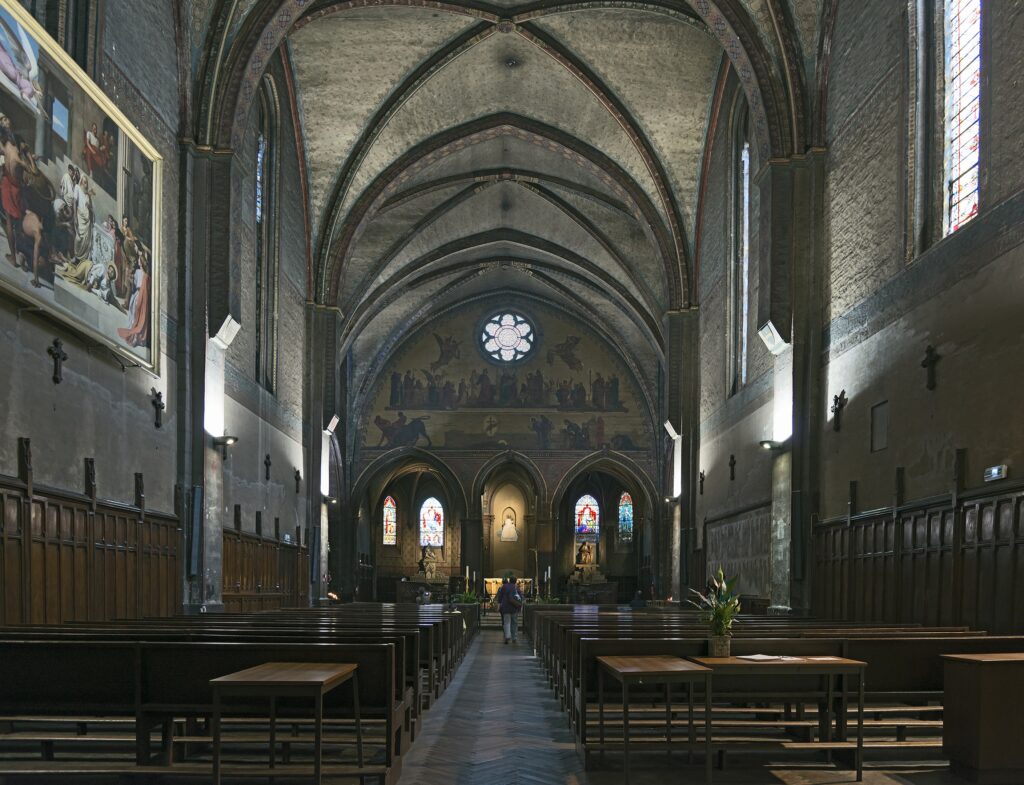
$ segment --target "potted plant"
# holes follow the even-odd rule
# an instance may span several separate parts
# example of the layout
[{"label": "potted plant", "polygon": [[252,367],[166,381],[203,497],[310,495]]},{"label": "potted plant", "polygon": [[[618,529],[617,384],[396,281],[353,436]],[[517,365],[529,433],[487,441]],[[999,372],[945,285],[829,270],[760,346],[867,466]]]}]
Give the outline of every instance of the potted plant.
[{"label": "potted plant", "polygon": [[704,594],[691,589],[696,599],[688,600],[689,604],[701,611],[701,620],[709,626],[709,657],[728,657],[730,653],[731,628],[735,618],[741,611],[739,596],[735,591],[736,577],[730,580],[725,577],[723,569],[719,567],[717,575],[709,580]]}]

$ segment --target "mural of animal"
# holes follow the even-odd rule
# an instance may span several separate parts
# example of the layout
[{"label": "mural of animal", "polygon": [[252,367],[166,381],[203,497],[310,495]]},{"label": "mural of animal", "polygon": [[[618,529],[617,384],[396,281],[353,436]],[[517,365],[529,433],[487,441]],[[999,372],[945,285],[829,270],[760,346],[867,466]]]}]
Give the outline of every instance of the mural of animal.
[{"label": "mural of animal", "polygon": [[374,422],[381,431],[381,437],[377,446],[383,445],[389,448],[407,446],[416,446],[421,437],[425,439],[427,447],[431,447],[432,443],[424,423],[429,417],[416,417],[406,421],[404,413],[400,412],[398,418],[392,422],[378,415],[374,418]]}]

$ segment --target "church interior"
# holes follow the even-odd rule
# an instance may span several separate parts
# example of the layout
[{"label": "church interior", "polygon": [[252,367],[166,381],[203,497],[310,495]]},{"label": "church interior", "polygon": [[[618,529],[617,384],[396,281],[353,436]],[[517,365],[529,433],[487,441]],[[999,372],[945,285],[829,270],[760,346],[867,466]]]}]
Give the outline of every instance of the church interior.
[{"label": "church interior", "polygon": [[0,783],[352,782],[362,785],[610,785],[672,782],[735,785],[1024,783],[1024,408],[1012,397],[1024,388],[1024,55],[1024,0],[0,0],[0,757]]}]

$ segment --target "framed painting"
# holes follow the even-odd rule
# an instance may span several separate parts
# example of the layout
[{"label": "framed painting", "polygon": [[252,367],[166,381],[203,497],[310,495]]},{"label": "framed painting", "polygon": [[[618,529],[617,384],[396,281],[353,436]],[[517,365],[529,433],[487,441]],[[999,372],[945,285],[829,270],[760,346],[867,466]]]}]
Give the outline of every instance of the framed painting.
[{"label": "framed painting", "polygon": [[0,286],[137,364],[156,373],[159,354],[160,206],[162,159],[151,144],[17,2],[0,0],[0,275]]}]

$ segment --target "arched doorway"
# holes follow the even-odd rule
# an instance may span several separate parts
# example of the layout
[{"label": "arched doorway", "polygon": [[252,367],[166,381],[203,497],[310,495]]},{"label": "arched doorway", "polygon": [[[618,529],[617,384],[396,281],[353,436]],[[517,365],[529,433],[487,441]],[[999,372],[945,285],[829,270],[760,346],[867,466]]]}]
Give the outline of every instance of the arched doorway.
[{"label": "arched doorway", "polygon": [[481,508],[480,526],[482,578],[504,577],[510,573],[519,578],[530,578],[536,584],[541,572],[549,564],[550,526],[538,520],[538,511],[541,507],[542,495],[542,481],[535,467],[523,460],[509,457],[485,468],[477,483]]}]

